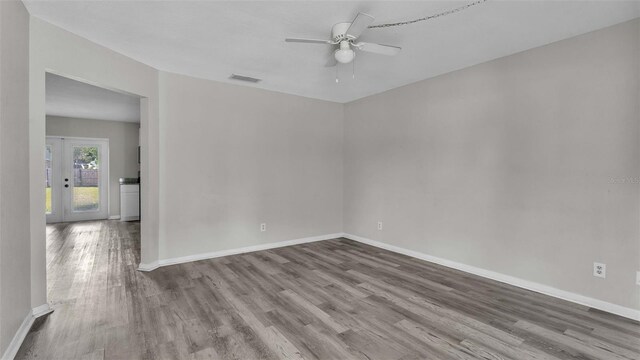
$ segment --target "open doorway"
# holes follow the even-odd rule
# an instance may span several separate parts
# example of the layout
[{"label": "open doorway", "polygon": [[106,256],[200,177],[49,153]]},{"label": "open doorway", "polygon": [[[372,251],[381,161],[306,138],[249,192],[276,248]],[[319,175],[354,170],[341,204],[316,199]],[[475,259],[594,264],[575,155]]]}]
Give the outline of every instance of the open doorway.
[{"label": "open doorway", "polygon": [[[57,75],[48,73],[46,79],[45,207],[47,223],[53,223],[89,220],[138,220],[140,211],[139,199],[140,161],[139,151],[140,141],[140,98],[91,85]],[[131,201],[134,194],[136,201]]]},{"label": "open doorway", "polygon": [[41,203],[46,215],[46,268],[47,302],[55,311],[54,316],[63,318],[79,314],[88,309],[99,312],[104,304],[100,299],[110,296],[119,297],[121,288],[108,282],[106,271],[136,271],[141,258],[140,173],[141,162],[140,151],[141,97],[99,87],[47,72],[45,80],[45,109],[44,176],[45,196]]}]

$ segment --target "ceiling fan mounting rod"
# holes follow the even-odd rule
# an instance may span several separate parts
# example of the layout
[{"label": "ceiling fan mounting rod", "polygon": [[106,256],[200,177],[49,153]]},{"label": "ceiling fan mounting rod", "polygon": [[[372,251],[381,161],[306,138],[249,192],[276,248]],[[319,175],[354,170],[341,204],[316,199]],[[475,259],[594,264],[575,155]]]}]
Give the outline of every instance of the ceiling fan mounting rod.
[{"label": "ceiling fan mounting rod", "polygon": [[332,26],[332,40],[337,44],[342,42],[343,41],[351,41],[355,39],[355,37],[351,35],[347,34],[347,31],[351,25],[351,23],[347,22],[343,23],[338,23]]}]

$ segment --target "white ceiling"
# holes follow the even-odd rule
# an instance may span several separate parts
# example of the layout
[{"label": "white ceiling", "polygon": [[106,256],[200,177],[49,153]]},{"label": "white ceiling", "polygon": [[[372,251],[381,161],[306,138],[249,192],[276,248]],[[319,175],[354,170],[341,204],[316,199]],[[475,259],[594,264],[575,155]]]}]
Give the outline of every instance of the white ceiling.
[{"label": "white ceiling", "polygon": [[139,97],[123,94],[52,74],[47,72],[46,77],[46,115],[91,119],[131,122],[140,122],[140,101]]},{"label": "white ceiling", "polygon": [[462,5],[468,1],[433,1],[428,2],[378,1],[323,2],[291,1],[227,2],[219,1],[50,1],[23,0],[31,14],[102,45],[161,70],[203,78],[245,85],[228,78],[232,73],[261,78],[262,83],[246,85],[332,101],[345,102],[452,71],[632,19],[640,16],[640,1],[490,1],[449,16],[397,28],[371,29],[364,33],[360,40],[402,46],[400,55],[392,57],[363,53],[356,58],[356,80],[351,79],[351,65],[341,65],[341,83],[335,83],[335,68],[324,68],[330,48],[324,45],[284,43],[284,37],[328,38],[333,23],[349,21],[360,11],[376,16],[375,24],[413,19],[436,13]]}]

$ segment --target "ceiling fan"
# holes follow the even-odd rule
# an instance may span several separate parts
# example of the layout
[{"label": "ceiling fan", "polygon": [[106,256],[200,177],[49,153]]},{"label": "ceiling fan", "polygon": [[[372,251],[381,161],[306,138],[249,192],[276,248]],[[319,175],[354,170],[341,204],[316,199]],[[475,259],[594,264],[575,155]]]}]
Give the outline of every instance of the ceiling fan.
[{"label": "ceiling fan", "polygon": [[326,66],[334,66],[338,63],[346,64],[352,62],[356,56],[354,49],[361,51],[384,55],[392,56],[398,54],[402,48],[396,46],[386,45],[356,41],[374,20],[373,16],[363,13],[358,13],[352,22],[338,23],[332,26],[332,36],[330,40],[307,39],[301,38],[286,38],[285,42],[310,43],[337,46]]}]

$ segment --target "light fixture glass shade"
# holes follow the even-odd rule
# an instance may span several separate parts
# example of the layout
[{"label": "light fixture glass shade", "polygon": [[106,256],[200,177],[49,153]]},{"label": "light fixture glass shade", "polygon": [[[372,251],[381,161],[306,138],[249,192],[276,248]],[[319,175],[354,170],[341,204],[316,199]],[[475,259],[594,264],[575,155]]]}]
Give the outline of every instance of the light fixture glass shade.
[{"label": "light fixture glass shade", "polygon": [[344,64],[349,63],[353,60],[355,56],[355,52],[353,50],[349,49],[340,49],[335,51],[334,56],[336,60],[337,61]]}]

